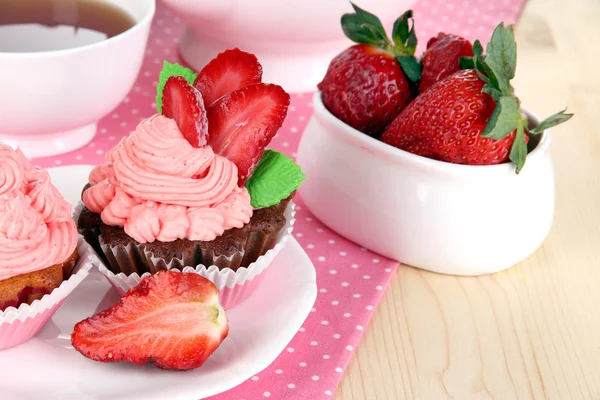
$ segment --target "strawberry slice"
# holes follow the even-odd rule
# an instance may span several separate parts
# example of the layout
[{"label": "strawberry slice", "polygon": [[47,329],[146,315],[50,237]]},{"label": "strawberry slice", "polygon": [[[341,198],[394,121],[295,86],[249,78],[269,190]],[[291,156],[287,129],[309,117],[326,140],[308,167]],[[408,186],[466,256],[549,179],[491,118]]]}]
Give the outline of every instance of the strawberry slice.
[{"label": "strawberry slice", "polygon": [[123,361],[141,365],[151,362],[162,369],[186,370],[200,367],[212,352],[218,347],[228,334],[228,322],[224,311],[218,301],[218,291],[212,282],[195,273],[184,273],[177,271],[159,271],[156,275],[150,276],[141,281],[139,285],[131,290],[116,304],[106,310],[99,313],[76,324],[71,339],[73,347],[86,357],[96,361],[107,362],[116,362]]},{"label": "strawberry slice", "polygon": [[202,96],[198,90],[189,84],[183,76],[171,76],[167,81],[163,90],[163,97],[162,114],[175,120],[179,128],[183,135],[194,148],[202,147],[207,144],[208,136],[208,122]]},{"label": "strawberry slice", "polygon": [[251,84],[260,83],[262,78],[262,68],[256,57],[252,54],[244,52],[236,48],[221,53],[214,59],[207,64],[200,72],[194,83],[194,85],[201,93],[207,106],[211,104],[221,97],[227,94]]},{"label": "strawberry slice", "polygon": [[214,152],[226,157],[237,165],[239,180],[238,184],[242,186],[251,175],[254,168],[264,153],[265,148],[282,125],[286,115],[290,100],[289,96],[281,87],[276,85],[259,83],[247,86],[243,89],[237,90],[221,98],[207,109],[208,120],[211,128],[209,142]]}]

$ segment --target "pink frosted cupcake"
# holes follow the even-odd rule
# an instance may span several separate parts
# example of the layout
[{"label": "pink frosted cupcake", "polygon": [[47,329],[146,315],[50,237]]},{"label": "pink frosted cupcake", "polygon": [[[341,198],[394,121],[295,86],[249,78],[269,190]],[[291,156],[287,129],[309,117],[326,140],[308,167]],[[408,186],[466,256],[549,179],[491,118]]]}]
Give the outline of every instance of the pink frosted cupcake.
[{"label": "pink frosted cupcake", "polygon": [[[105,163],[91,171],[88,185],[83,192],[83,205],[78,220],[78,226],[87,239],[103,257],[106,268],[100,269],[122,293],[137,284],[144,275],[171,268],[192,269],[210,279],[222,290],[222,301],[225,307],[231,307],[243,297],[240,293],[253,285],[243,283],[255,279],[268,265],[291,230],[293,211],[289,201],[304,176],[292,160],[281,154],[265,148],[284,121],[290,97],[281,87],[259,83],[243,82],[227,77],[223,83],[215,81],[215,71],[252,67],[252,63],[237,64],[237,58],[255,57],[233,49],[217,57],[217,65],[209,65],[198,75],[177,65],[165,64],[158,90],[161,95],[157,103],[161,113],[144,120],[106,156]],[[224,298],[228,291],[233,292],[231,302]],[[216,99],[210,104],[205,104],[203,98]],[[228,63],[238,65],[221,68]],[[240,88],[230,86],[236,81]]]},{"label": "pink frosted cupcake", "polygon": [[[55,309],[64,298],[83,278],[90,266],[88,253],[83,248],[83,259],[77,247],[78,241],[77,229],[71,214],[71,207],[52,184],[46,171],[33,167],[19,150],[14,150],[5,144],[0,144],[0,349],[11,346],[32,336],[43,326],[43,319],[52,315],[48,310]],[[88,264],[77,278],[71,279],[79,260],[79,271],[83,264]],[[39,314],[46,314],[42,319],[35,317]]]}]

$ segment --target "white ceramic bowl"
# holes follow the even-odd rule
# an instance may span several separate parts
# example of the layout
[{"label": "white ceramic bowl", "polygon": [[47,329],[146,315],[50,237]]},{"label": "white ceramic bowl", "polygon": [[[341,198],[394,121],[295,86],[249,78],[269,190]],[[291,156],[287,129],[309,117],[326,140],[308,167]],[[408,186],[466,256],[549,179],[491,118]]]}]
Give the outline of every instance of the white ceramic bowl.
[{"label": "white ceramic bowl", "polygon": [[[348,0],[254,0],[250,1],[234,0],[163,0],[167,5],[174,9],[187,25],[180,43],[180,54],[189,65],[198,70],[219,53],[234,46],[255,54],[263,66],[264,81],[277,83],[290,92],[312,92],[325,74],[329,62],[337,54],[353,43],[344,36],[340,23],[341,15],[353,10]],[[393,21],[413,5],[414,0],[355,0],[357,5],[379,16],[390,35]]]},{"label": "white ceramic bowl", "polygon": [[[88,143],[96,134],[96,122],[106,115],[120,103],[131,89],[141,67],[155,6],[155,0],[103,0],[115,4],[129,13],[136,21],[136,25],[121,34],[95,44],[63,50],[20,53],[0,52],[0,141],[14,146],[18,145],[28,157],[50,156],[74,150]],[[25,41],[29,38],[19,38]]]},{"label": "white ceramic bowl", "polygon": [[[343,123],[326,110],[317,91],[313,98],[314,114],[302,137],[297,158],[307,177],[300,190],[301,196],[312,213],[329,227],[351,240],[380,254],[413,266],[441,273],[459,275],[479,275],[497,272],[516,264],[535,252],[546,238],[553,221],[555,195],[553,166],[549,151],[550,133],[545,131],[535,149],[529,154],[522,172],[516,176],[513,163],[490,166],[474,166],[458,165],[424,158],[393,147],[372,138]],[[530,121],[538,121],[529,113]]]}]

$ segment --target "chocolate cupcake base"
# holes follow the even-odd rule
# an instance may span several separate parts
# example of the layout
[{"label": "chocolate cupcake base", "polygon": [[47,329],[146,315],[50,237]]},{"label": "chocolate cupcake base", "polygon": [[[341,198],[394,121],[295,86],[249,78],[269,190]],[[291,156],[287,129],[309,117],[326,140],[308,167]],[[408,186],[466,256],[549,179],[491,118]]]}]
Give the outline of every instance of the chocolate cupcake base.
[{"label": "chocolate cupcake base", "polygon": [[147,272],[153,274],[163,269],[182,268],[189,266],[194,267],[198,265],[210,266],[214,265],[220,269],[228,268],[236,272],[239,268],[246,268],[273,247],[278,241],[280,232],[287,222],[284,213],[290,202],[289,198],[278,204],[267,208],[255,210],[249,223],[241,228],[230,229],[212,241],[194,241],[182,239],[171,242],[156,242],[140,244],[126,234],[122,228],[110,226],[103,223],[99,215],[91,212],[83,207],[77,220],[80,231],[101,257],[109,269],[115,274],[122,273],[128,275],[134,273],[141,275]]},{"label": "chocolate cupcake base", "polygon": [[[128,273],[120,271],[116,273],[107,261],[99,266],[99,270],[109,281],[116,290],[122,295],[137,285],[155,269],[159,268],[174,268],[185,273],[196,273],[212,281],[219,290],[219,297],[221,305],[227,310],[239,304],[249,297],[261,283],[268,271],[269,267],[287,242],[293,229],[295,211],[293,202],[289,204],[283,213],[284,226],[270,235],[268,240],[264,237],[254,241],[249,239],[247,248],[254,246],[257,254],[264,253],[257,257],[256,261],[244,267],[240,266],[235,270],[228,267],[238,260],[249,260],[247,253],[230,256],[221,255],[217,260],[221,265],[199,264],[191,266],[179,267],[174,266],[184,264],[174,258],[168,263],[163,259],[150,255],[144,246],[129,243],[125,245],[119,244],[115,246],[100,245],[103,249],[101,254],[119,266],[130,265],[136,272]],[[151,266],[148,271],[141,273],[137,272],[142,264]],[[275,241],[272,245],[270,243],[273,237]],[[202,257],[208,257],[203,252]]]}]

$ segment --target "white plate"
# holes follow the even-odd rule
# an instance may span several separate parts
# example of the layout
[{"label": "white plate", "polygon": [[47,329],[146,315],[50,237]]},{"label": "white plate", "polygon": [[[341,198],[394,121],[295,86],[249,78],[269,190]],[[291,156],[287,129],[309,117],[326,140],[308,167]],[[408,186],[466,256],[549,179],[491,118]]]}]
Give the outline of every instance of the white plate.
[{"label": "white plate", "polygon": [[[262,284],[248,300],[228,312],[231,332],[221,346],[200,369],[185,372],[163,371],[150,365],[141,367],[127,364],[105,364],[88,360],[71,348],[70,335],[75,323],[118,301],[118,296],[101,274],[95,271],[70,295],[48,325],[33,339],[20,346],[0,352],[0,399],[5,400],[44,400],[141,399],[196,400],[223,392],[238,385],[269,366],[286,347],[303,323],[315,302],[317,294],[315,269],[307,255],[292,237],[273,262]],[[53,182],[71,203],[78,202],[80,192],[86,181],[89,168],[79,167],[62,167],[49,169]]]}]

